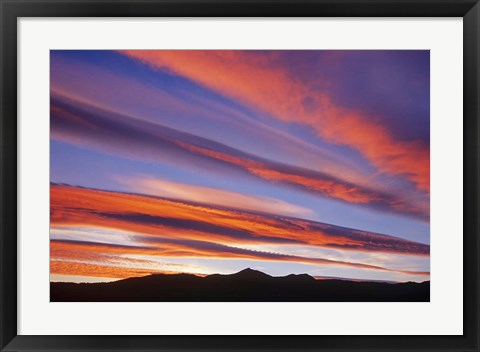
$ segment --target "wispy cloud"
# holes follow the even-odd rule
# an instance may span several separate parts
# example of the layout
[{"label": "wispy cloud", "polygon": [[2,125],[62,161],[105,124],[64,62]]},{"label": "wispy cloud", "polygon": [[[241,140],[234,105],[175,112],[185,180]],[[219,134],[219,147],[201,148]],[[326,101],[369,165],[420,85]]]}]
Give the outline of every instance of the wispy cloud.
[{"label": "wispy cloud", "polygon": [[280,215],[280,214],[293,216],[306,217],[313,214],[312,210],[270,197],[249,195],[242,193],[213,188],[163,180],[144,175],[139,175],[134,177],[120,176],[115,178],[119,183],[127,185],[132,192],[181,200],[209,205],[245,210],[249,210]]},{"label": "wispy cloud", "polygon": [[66,186],[51,185],[51,222],[53,226],[90,226],[116,229],[145,235],[169,237],[178,239],[206,241],[235,246],[243,244],[262,243],[307,244],[320,247],[357,251],[394,253],[429,256],[429,246],[424,244],[389,236],[296,218],[264,214],[255,212],[201,205],[189,202],[135,195],[86,189]]},{"label": "wispy cloud", "polygon": [[214,141],[149,122],[103,110],[77,102],[52,97],[51,108],[51,131],[54,139],[87,147],[126,157],[155,161],[168,162],[187,167],[197,167],[207,169],[213,166],[217,172],[226,167],[233,167],[262,180],[291,186],[303,191],[351,203],[368,205],[377,209],[409,215],[426,220],[429,216],[429,208],[424,204],[417,204],[405,201],[401,197],[367,188],[320,172],[267,160]]},{"label": "wispy cloud", "polygon": [[[319,258],[312,258],[257,251],[221,244],[203,241],[155,237],[143,237],[138,240],[149,244],[149,247],[109,245],[101,243],[78,241],[69,241],[55,240],[51,241],[51,255],[53,260],[58,263],[62,262],[61,258],[67,258],[68,262],[106,267],[120,268],[124,267],[139,271],[134,276],[141,276],[138,274],[144,274],[147,268],[135,268],[135,263],[139,262],[144,265],[146,261],[127,259],[123,260],[126,265],[118,265],[113,259],[121,252],[123,256],[134,255],[146,255],[164,257],[201,257],[228,259],[244,259],[268,261],[292,262],[342,267],[350,267],[359,269],[385,271],[411,275],[428,276],[430,272],[390,269],[384,267],[360,263]],[[166,272],[158,269],[158,263],[153,262],[152,272]],[[55,274],[67,274],[58,270]],[[74,275],[82,275],[82,272],[78,272]],[[94,259],[93,263],[87,261]]]},{"label": "wispy cloud", "polygon": [[[129,262],[124,265],[100,263],[93,262],[93,263],[80,261],[64,260],[59,260],[52,258],[50,265],[50,271],[51,275],[63,275],[87,277],[100,277],[118,279],[143,276],[147,276],[153,274],[171,274],[176,273],[179,271],[165,270],[158,270],[153,267],[145,268],[139,268],[131,267]],[[53,243],[52,246],[56,246]]]},{"label": "wispy cloud", "polygon": [[290,75],[289,71],[277,63],[278,52],[218,51],[133,50],[121,52],[130,57],[162,70],[167,70],[186,77],[213,90],[246,104],[260,109],[283,121],[306,124],[315,130],[319,136],[333,143],[344,144],[356,149],[384,173],[404,176],[416,185],[420,190],[429,191],[430,176],[429,165],[429,150],[424,144],[417,141],[405,141],[395,138],[394,133],[361,112],[346,108],[335,102],[327,92],[310,86]]}]

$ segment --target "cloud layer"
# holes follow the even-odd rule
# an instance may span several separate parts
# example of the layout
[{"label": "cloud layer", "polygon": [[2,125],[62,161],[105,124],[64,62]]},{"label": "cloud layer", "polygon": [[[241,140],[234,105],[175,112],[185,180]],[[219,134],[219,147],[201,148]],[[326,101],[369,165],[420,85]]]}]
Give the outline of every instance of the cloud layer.
[{"label": "cloud layer", "polygon": [[279,52],[231,51],[145,50],[122,51],[125,55],[149,64],[157,68],[170,71],[186,77],[220,93],[262,110],[283,121],[306,124],[315,130],[321,137],[334,143],[346,144],[359,151],[384,173],[403,175],[421,190],[428,191],[430,186],[429,149],[419,142],[398,140],[388,129],[378,123],[370,116],[365,116],[360,112],[337,105],[325,90],[309,86],[291,76],[284,66],[278,64]]},{"label": "cloud layer", "polygon": [[200,241],[236,246],[252,243],[277,243],[307,245],[329,248],[370,252],[380,252],[428,256],[430,246],[394,237],[383,235],[290,217],[270,215],[251,211],[241,211],[224,207],[207,206],[183,201],[142,196],[133,194],[125,194],[57,185],[51,185],[51,222],[53,226],[92,226],[122,230],[145,235],[169,237],[177,240]]},{"label": "cloud layer", "polygon": [[232,167],[245,173],[265,181],[283,184],[300,190],[350,203],[362,204],[386,211],[399,213],[427,220],[429,216],[429,210],[425,205],[407,201],[398,196],[364,187],[320,172],[267,160],[211,140],[132,117],[118,114],[59,97],[51,97],[51,131],[54,139],[131,158],[139,158],[149,161],[168,162],[207,169],[213,166],[216,172],[222,172],[220,168]]}]

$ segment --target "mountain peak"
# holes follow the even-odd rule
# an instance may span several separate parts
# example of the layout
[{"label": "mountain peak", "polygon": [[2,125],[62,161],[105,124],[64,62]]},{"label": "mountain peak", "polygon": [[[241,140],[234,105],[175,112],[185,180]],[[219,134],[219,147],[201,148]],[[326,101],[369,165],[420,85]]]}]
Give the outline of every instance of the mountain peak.
[{"label": "mountain peak", "polygon": [[249,268],[246,268],[237,273],[236,273],[231,276],[243,277],[256,278],[260,278],[269,277],[271,276],[260,271]]},{"label": "mountain peak", "polygon": [[247,268],[246,268],[240,271],[239,273],[243,273],[256,272],[260,272],[257,270],[252,269],[249,267]]}]

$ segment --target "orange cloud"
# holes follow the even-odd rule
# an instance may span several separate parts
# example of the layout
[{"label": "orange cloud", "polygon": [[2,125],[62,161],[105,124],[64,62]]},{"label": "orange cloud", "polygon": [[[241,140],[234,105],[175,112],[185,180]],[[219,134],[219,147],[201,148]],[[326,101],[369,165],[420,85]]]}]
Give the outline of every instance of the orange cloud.
[{"label": "orange cloud", "polygon": [[204,240],[231,245],[251,243],[274,243],[307,244],[320,247],[372,252],[376,251],[417,255],[429,255],[429,246],[399,238],[300,219],[256,213],[252,211],[246,212],[235,209],[221,208],[178,201],[137,195],[87,189],[65,186],[51,185],[51,226],[88,226],[115,229],[153,236],[159,236],[193,240]]},{"label": "orange cloud", "polygon": [[386,195],[382,195],[370,190],[331,178],[325,177],[315,177],[302,175],[299,168],[297,173],[285,170],[279,171],[272,168],[275,165],[240,157],[229,154],[185,143],[178,142],[177,144],[187,150],[219,160],[245,169],[253,175],[269,181],[287,183],[320,193],[325,196],[342,200],[351,203],[360,203],[367,204],[377,202],[382,203],[388,207],[410,215],[415,215],[423,217],[428,217],[428,209],[407,204],[397,199],[386,200]]},{"label": "orange cloud", "polygon": [[188,271],[188,266],[179,264],[163,263],[149,260],[132,258],[132,255],[155,254],[155,252],[148,247],[140,247],[113,245],[103,243],[84,242],[53,240],[50,243],[50,273],[63,275],[86,276],[113,278],[125,278],[143,276],[158,273],[175,273]]},{"label": "orange cloud", "polygon": [[[384,271],[423,276],[428,276],[430,272],[408,271],[392,269],[367,264],[318,258],[311,258],[255,251],[213,243],[193,241],[169,241],[165,239],[156,239],[148,243],[159,245],[150,247],[117,246],[99,243],[68,241],[51,241],[51,260],[62,263],[66,261],[73,266],[62,270],[64,264],[57,264],[56,271],[50,272],[56,274],[84,276],[88,274],[88,265],[83,272],[81,264],[93,265],[91,262],[84,263],[85,259],[90,261],[95,258],[92,276],[117,277],[100,275],[112,268],[110,275],[118,275],[116,269],[126,269],[125,277],[144,275],[149,269],[132,268],[125,265],[119,266],[106,259],[112,254],[122,253],[123,255],[140,254],[164,257],[185,257],[194,258],[203,257],[225,259],[244,259],[266,261],[277,261],[324,265],[329,265],[362,269]],[[153,268],[150,272],[165,272]],[[75,268],[75,264],[79,264],[79,268]]]},{"label": "orange cloud", "polygon": [[283,68],[275,63],[276,52],[258,54],[245,51],[229,51],[149,50],[131,50],[121,52],[132,58],[137,59],[154,67],[170,71],[188,78],[222,94],[264,111],[281,120],[288,122],[305,124],[313,128],[318,135],[330,142],[347,145],[357,150],[382,172],[397,175],[403,175],[417,186],[420,190],[429,191],[430,177],[429,149],[417,142],[396,140],[393,134],[370,117],[335,104],[327,93],[315,90],[293,77]]},{"label": "orange cloud", "polygon": [[175,273],[177,272],[159,271],[152,269],[140,269],[107,265],[80,262],[64,261],[50,260],[50,275],[61,275],[84,276],[100,277],[121,279],[133,277],[147,276],[153,274],[166,274]]},{"label": "orange cloud", "polygon": [[400,197],[358,185],[333,176],[318,172],[261,158],[204,138],[185,133],[160,125],[104,110],[78,102],[52,98],[51,111],[52,136],[56,139],[83,146],[98,148],[105,152],[128,157],[141,158],[149,161],[172,162],[189,167],[198,163],[203,168],[214,166],[233,166],[261,179],[293,186],[299,189],[348,202],[373,206],[380,210],[391,211],[416,217],[422,219],[428,219],[429,213],[428,205],[404,200]]}]

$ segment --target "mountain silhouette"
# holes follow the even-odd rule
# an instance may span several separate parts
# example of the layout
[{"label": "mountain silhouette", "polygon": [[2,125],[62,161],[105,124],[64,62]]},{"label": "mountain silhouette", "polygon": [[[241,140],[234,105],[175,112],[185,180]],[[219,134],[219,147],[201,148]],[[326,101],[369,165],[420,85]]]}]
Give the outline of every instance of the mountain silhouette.
[{"label": "mountain silhouette", "polygon": [[131,278],[107,283],[63,283],[51,282],[50,287],[50,298],[52,302],[211,302],[405,302],[428,302],[430,298],[430,282],[416,283],[412,282],[402,283],[364,282],[331,279],[318,280],[307,274],[292,274],[281,277],[273,277],[260,271],[247,268],[237,273],[229,275],[215,274],[202,277],[191,274],[153,274],[148,276]]},{"label": "mountain silhouette", "polygon": [[225,275],[228,276],[237,277],[256,278],[260,278],[271,277],[271,276],[260,271],[249,268],[246,268],[237,273],[229,275]]},{"label": "mountain silhouette", "polygon": [[271,279],[273,277],[260,271],[255,270],[248,268],[236,273],[230,275],[226,275],[216,274],[205,276],[210,280],[214,278],[220,278],[220,277],[227,280],[232,280],[232,279],[244,281],[267,280]]}]

